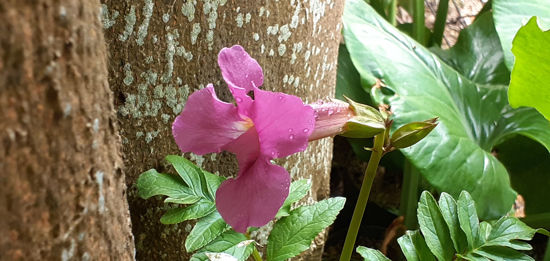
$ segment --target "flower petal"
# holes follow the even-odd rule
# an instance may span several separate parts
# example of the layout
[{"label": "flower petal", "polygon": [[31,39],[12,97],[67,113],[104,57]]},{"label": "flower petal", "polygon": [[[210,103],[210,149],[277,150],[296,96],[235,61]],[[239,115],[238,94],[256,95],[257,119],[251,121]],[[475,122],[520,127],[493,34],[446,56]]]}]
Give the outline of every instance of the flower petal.
[{"label": "flower petal", "polygon": [[248,92],[253,90],[263,84],[263,74],[262,69],[256,60],[250,57],[250,56],[241,45],[235,45],[230,48],[223,48],[218,55],[218,62],[224,79],[228,84],[230,88],[237,87],[244,89]]},{"label": "flower petal", "polygon": [[257,132],[255,127],[251,127],[248,131],[233,141],[223,147],[223,150],[225,150],[235,154],[237,158],[240,170],[248,169],[252,164],[256,161],[260,154],[260,146]]},{"label": "flower petal", "polygon": [[288,195],[290,183],[290,176],[284,168],[271,164],[267,158],[259,158],[247,169],[241,169],[238,178],[234,179],[228,179],[221,184],[216,193],[216,205],[218,210],[225,222],[232,226],[234,230],[241,233],[245,233],[248,227],[259,227],[264,225],[273,219]]},{"label": "flower petal", "polygon": [[175,120],[172,127],[172,132],[177,144],[182,152],[192,152],[200,155],[215,152],[220,152],[223,146],[234,140],[244,133],[248,128],[245,120],[242,119],[237,111],[237,107],[232,104],[224,102],[218,99],[213,87],[210,83],[206,88],[195,92],[190,96],[181,114]]},{"label": "flower petal", "polygon": [[270,158],[276,158],[285,157],[294,153],[305,150],[308,143],[308,138],[311,134],[315,126],[314,113],[313,109],[309,106],[304,104],[301,99],[295,96],[256,89],[254,93],[255,98],[254,103],[248,116],[252,119],[258,132],[262,154]]}]

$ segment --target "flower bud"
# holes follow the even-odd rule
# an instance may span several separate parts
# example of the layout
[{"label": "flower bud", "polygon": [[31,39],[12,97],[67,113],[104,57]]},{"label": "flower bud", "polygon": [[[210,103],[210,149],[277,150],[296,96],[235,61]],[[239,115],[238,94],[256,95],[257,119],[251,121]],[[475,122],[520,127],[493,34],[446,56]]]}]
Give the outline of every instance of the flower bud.
[{"label": "flower bud", "polygon": [[414,145],[428,135],[437,125],[437,118],[432,119],[420,122],[412,122],[404,125],[397,129],[392,135],[390,141],[390,145],[395,148],[399,149],[408,147]]},{"label": "flower bud", "polygon": [[384,119],[378,111],[372,107],[354,102],[346,98],[349,103],[340,100],[332,99],[329,101],[319,101],[309,105],[315,110],[315,128],[309,139],[310,141],[332,136],[337,135],[341,135],[346,137],[361,138],[369,138],[385,130]]}]

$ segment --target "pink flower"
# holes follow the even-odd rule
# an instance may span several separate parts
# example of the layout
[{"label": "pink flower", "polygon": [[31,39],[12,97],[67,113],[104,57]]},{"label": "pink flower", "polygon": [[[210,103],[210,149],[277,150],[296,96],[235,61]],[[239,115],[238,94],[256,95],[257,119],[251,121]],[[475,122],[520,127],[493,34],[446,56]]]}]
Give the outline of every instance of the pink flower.
[{"label": "pink flower", "polygon": [[[250,57],[240,45],[220,50],[218,62],[225,80],[235,100],[236,105],[218,100],[211,83],[205,88],[194,93],[190,96],[184,109],[174,122],[172,129],[176,143],[183,152],[192,152],[200,155],[224,150],[236,154],[239,165],[238,178],[225,180],[216,191],[216,206],[223,219],[237,231],[243,233],[251,226],[256,227],[263,226],[273,219],[288,195],[290,182],[289,173],[283,168],[271,163],[271,159],[285,157],[305,149],[315,124],[313,109],[296,96],[260,90],[258,87],[263,84],[263,72],[256,60]],[[253,99],[247,94],[253,92]]]}]

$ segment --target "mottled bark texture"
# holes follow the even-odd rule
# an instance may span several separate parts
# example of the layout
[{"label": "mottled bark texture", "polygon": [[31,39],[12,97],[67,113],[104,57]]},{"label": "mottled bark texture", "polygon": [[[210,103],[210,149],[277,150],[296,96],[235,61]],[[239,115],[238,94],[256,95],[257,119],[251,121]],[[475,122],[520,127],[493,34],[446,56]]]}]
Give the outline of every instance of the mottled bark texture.
[{"label": "mottled bark texture", "polygon": [[0,103],[0,235],[0,260],[132,260],[135,252],[126,197],[124,179],[121,169],[120,144],[115,118],[112,93],[108,87],[105,43],[99,17],[100,1],[38,0],[34,1],[4,0],[0,2]]},{"label": "mottled bark texture", "polygon": [[[123,151],[133,229],[136,240],[137,256],[139,260],[187,260],[189,255],[185,253],[184,238],[191,227],[188,223],[168,226],[160,224],[159,219],[166,208],[160,201],[139,199],[136,192],[135,182],[141,172],[153,168],[162,171],[169,171],[163,159],[166,154],[180,154],[171,134],[171,125],[174,119],[181,111],[189,94],[213,82],[221,98],[229,101],[230,97],[217,65],[217,55],[221,48],[241,44],[264,68],[265,79],[263,90],[280,91],[300,96],[308,103],[329,96],[333,96],[335,84],[337,55],[343,7],[343,1],[333,0],[230,1],[224,0],[156,0],[121,1],[117,0],[102,0],[102,18],[110,56],[109,83],[116,96],[115,101],[123,144]],[[332,146],[332,139],[325,139],[310,144],[307,150],[280,162],[291,174],[294,179],[307,178],[313,180],[313,189],[307,201],[312,202],[329,196],[329,176]],[[227,154],[199,156],[186,154],[193,161],[209,170],[227,176],[237,174],[235,159]],[[316,258],[320,259],[325,234],[321,234],[313,246]],[[261,244],[266,244],[265,231],[257,235]],[[307,259],[316,259],[310,255]]]}]

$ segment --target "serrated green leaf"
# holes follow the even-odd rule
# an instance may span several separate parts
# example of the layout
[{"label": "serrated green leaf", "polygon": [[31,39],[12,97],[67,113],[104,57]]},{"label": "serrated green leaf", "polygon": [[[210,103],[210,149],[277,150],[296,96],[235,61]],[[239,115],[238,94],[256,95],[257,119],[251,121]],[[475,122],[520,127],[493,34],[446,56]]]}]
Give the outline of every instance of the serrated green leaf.
[{"label": "serrated green leaf", "polygon": [[214,240],[196,253],[191,257],[190,261],[206,261],[209,259],[205,253],[225,253],[230,255],[234,257],[240,261],[245,261],[249,257],[253,250],[254,246],[254,242],[248,240],[244,235],[233,230],[230,230],[225,232],[219,236]]},{"label": "serrated green leaf", "polygon": [[204,254],[208,257],[208,259],[211,261],[238,261],[238,259],[229,254],[223,253],[210,253],[208,252]]},{"label": "serrated green leaf", "polygon": [[530,240],[534,235],[537,231],[535,229],[531,228],[516,218],[505,216],[496,221],[492,226],[493,228],[488,238],[487,237],[487,242],[496,242],[509,241],[514,239],[525,240]]},{"label": "serrated green leaf", "polygon": [[461,253],[466,249],[467,245],[466,237],[463,231],[461,230],[459,220],[458,218],[457,205],[456,201],[450,195],[446,193],[441,193],[439,201],[439,206],[443,217],[448,227],[456,252]]},{"label": "serrated green leaf", "polygon": [[475,203],[471,197],[470,194],[464,191],[460,195],[457,204],[458,219],[459,219],[461,229],[464,231],[468,244],[469,249],[477,248],[481,243],[479,236],[480,236],[479,229],[479,221],[476,210]]},{"label": "serrated green leaf", "polygon": [[358,246],[356,249],[357,253],[358,253],[363,257],[365,261],[391,261],[391,260],[383,255],[380,251],[362,246]]},{"label": "serrated green leaf", "polygon": [[428,247],[424,239],[419,231],[407,231],[405,235],[401,236],[397,241],[401,248],[403,253],[408,261],[436,261],[434,256]]},{"label": "serrated green leaf", "polygon": [[340,210],[343,208],[346,198],[338,197],[320,201],[310,206],[302,206],[292,211],[289,216],[283,218],[276,222],[272,231],[268,238],[267,253],[268,260],[273,261],[285,260],[294,257],[309,247],[313,239],[324,229],[333,223]]},{"label": "serrated green leaf", "polygon": [[215,210],[214,212],[205,217],[200,219],[196,224],[187,237],[185,243],[185,247],[188,252],[192,252],[198,249],[203,247],[213,241],[217,237],[224,232],[229,229],[229,225],[226,224],[219,213]]},{"label": "serrated green leaf", "polygon": [[201,218],[206,216],[210,214],[215,211],[216,211],[216,207],[214,203],[210,201],[203,199],[190,206],[183,208],[174,208],[167,211],[160,219],[161,223],[166,224],[174,224],[183,222],[188,220]]},{"label": "serrated green leaf", "polygon": [[479,255],[487,258],[491,260],[508,261],[533,261],[535,260],[527,255],[507,247],[491,246],[483,247],[474,252]]},{"label": "serrated green leaf", "polygon": [[170,203],[181,204],[186,205],[195,203],[200,200],[200,197],[194,195],[186,198],[175,198],[167,197],[164,201],[164,203]]},{"label": "serrated green leaf", "polygon": [[[344,12],[344,36],[351,58],[359,73],[371,74],[383,81],[393,92],[372,97],[379,103],[387,99],[394,114],[395,126],[439,116],[439,126],[429,135],[414,146],[401,151],[437,191],[444,191],[456,197],[463,190],[469,190],[476,201],[477,210],[480,216],[485,219],[496,218],[506,213],[516,198],[516,194],[510,185],[509,176],[505,168],[491,152],[494,146],[519,133],[543,144],[546,148],[550,148],[550,123],[533,109],[525,110],[511,108],[507,103],[507,87],[503,85],[490,85],[476,84],[449,66],[416,42],[400,32],[381,18],[370,7],[360,0],[348,0]],[[373,92],[381,92],[377,89],[373,88]]]},{"label": "serrated green leaf", "polygon": [[458,254],[457,257],[459,257],[469,261],[492,261],[488,259],[486,257],[480,256],[476,254],[472,254],[462,255]]},{"label": "serrated green leaf", "polygon": [[206,183],[210,197],[211,200],[214,201],[216,196],[216,192],[221,183],[227,178],[213,174],[204,170],[201,170],[203,175],[204,175]]},{"label": "serrated green leaf", "polygon": [[307,179],[301,179],[291,183],[289,191],[289,195],[283,204],[276,216],[277,217],[282,217],[290,215],[290,209],[291,205],[306,196],[311,187],[311,180]]},{"label": "serrated green leaf", "polygon": [[455,252],[452,241],[450,237],[449,230],[438,206],[432,195],[425,190],[421,195],[417,213],[420,229],[425,238],[426,244],[434,255],[440,260],[451,260]]},{"label": "serrated green leaf", "polygon": [[193,191],[195,195],[200,196],[211,199],[213,202],[214,198],[210,194],[207,184],[206,179],[201,169],[196,166],[195,164],[183,157],[175,155],[169,155],[164,158],[173,166],[176,171],[185,182]]},{"label": "serrated green leaf", "polygon": [[158,173],[154,168],[141,174],[138,179],[137,183],[138,193],[141,198],[146,199],[158,195],[163,195],[179,199],[186,202],[193,203],[199,200],[185,184],[176,176],[168,174]]},{"label": "serrated green leaf", "polygon": [[492,3],[493,14],[496,30],[500,39],[507,66],[511,71],[514,64],[514,54],[511,52],[513,39],[521,26],[533,16],[538,16],[540,19],[540,24],[546,29],[550,28],[550,6],[547,0],[531,0],[527,1],[509,0],[494,0]]},{"label": "serrated green leaf", "polygon": [[491,232],[492,228],[491,224],[485,221],[484,221],[480,223],[479,234],[479,238],[482,243],[485,243],[487,240]]},{"label": "serrated green leaf", "polygon": [[508,92],[510,105],[515,108],[522,106],[534,107],[550,121],[550,83],[548,80],[550,77],[550,51],[547,46],[550,46],[550,31],[543,32],[538,26],[536,17],[532,17],[528,23],[519,30],[513,41],[512,51],[515,56],[515,64],[512,71],[512,79]]}]

